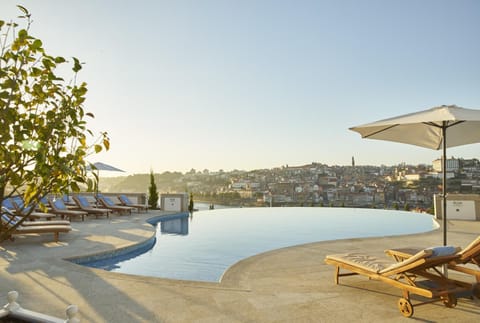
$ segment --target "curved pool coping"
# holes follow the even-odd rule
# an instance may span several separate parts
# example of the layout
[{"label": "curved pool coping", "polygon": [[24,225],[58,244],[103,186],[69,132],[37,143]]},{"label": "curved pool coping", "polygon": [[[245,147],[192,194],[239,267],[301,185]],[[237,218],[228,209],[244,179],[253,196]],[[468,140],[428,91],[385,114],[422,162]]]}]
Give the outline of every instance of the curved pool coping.
[{"label": "curved pool coping", "polygon": [[[119,261],[127,260],[133,258],[142,254],[153,248],[156,243],[156,231],[153,231],[152,236],[149,238],[130,245],[128,246],[86,255],[82,255],[66,258],[63,259],[75,264],[92,268],[102,269],[95,266],[89,266],[89,263],[115,258]],[[230,269],[242,263],[248,259],[279,250],[305,245],[321,242],[332,241],[357,239],[357,237],[349,237],[340,239],[310,242],[269,250],[244,258],[238,260],[227,267],[217,281],[208,281],[208,283],[221,283],[223,279],[227,274]],[[161,220],[168,220],[186,216],[188,216],[189,212],[181,212],[177,213],[158,215],[145,219],[145,222],[155,227]],[[372,238],[403,236],[417,235],[435,231],[439,229],[440,225],[433,216],[432,220],[435,227],[429,231],[407,234],[395,235],[377,236]],[[162,277],[163,279],[176,280],[186,280],[184,279],[166,278]],[[138,276],[134,274],[126,274],[129,275]],[[197,280],[189,280],[193,281],[197,282]]]},{"label": "curved pool coping", "polygon": [[[105,251],[86,255],[81,255],[67,258],[63,258],[66,260],[76,264],[88,267],[87,263],[114,258],[118,258],[120,260],[126,260],[137,256],[151,249],[156,243],[156,233],[154,230],[152,236],[149,238],[134,244],[128,246]],[[154,227],[161,220],[173,219],[182,216],[188,215],[187,211],[179,213],[164,215],[159,215],[146,219],[145,221]]]}]

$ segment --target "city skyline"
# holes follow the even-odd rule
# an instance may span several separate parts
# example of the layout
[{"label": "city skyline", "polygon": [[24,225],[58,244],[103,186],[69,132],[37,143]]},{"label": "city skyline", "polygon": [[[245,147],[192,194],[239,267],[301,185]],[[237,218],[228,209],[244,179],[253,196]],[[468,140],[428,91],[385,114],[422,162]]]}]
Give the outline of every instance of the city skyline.
[{"label": "city skyline", "polygon": [[[170,1],[143,1],[140,5],[133,1],[86,1],[78,2],[47,0],[42,2],[27,0],[22,3],[32,14],[31,34],[41,39],[48,53],[56,56],[77,57],[85,64],[77,79],[88,83],[86,109],[97,117],[88,123],[94,132],[107,131],[111,139],[111,150],[92,157],[91,162],[101,161],[125,170],[126,174],[170,171],[209,170],[251,170],[277,167],[281,165],[302,165],[317,161],[330,165],[350,165],[354,155],[356,165],[429,164],[441,156],[441,152],[397,143],[361,139],[350,127],[436,106],[454,104],[465,108],[480,109],[480,44],[475,41],[480,25],[480,3],[476,1],[404,1],[400,2],[366,1]],[[447,156],[467,159],[480,157],[480,143],[448,149]],[[1,20],[15,19],[20,13],[14,0],[5,0],[0,4]]]}]

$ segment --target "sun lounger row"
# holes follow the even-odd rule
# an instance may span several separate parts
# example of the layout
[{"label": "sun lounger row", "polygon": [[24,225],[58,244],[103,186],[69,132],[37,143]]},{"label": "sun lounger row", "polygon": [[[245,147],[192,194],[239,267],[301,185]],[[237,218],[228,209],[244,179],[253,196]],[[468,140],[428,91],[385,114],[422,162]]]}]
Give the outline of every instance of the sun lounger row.
[{"label": "sun lounger row", "polygon": [[[69,195],[64,195],[60,198],[50,198],[44,197],[40,203],[44,205],[41,213],[38,206],[25,205],[22,198],[19,196],[3,199],[2,206],[14,211],[19,215],[28,215],[30,220],[48,220],[53,218],[57,215],[70,219],[74,217],[81,218],[83,222],[85,215],[94,215],[97,217],[103,215],[108,217],[110,213],[115,212],[122,214],[131,214],[132,210],[143,211],[149,210],[145,205],[132,203],[127,196],[123,194],[118,196],[119,204],[114,203],[111,198],[99,193],[96,197],[96,201],[93,205],[84,195],[74,195],[70,201]],[[49,212],[43,212],[48,206]],[[66,212],[74,210],[77,212]],[[72,200],[74,204],[70,203]]]},{"label": "sun lounger row", "polygon": [[[124,195],[117,196],[122,205],[115,204],[109,197],[99,194],[96,198],[97,202],[94,206],[85,196],[79,195],[73,196],[74,206],[65,204],[65,197],[55,199],[51,198],[42,198],[43,210],[48,208],[48,212],[42,212],[38,211],[36,206],[32,205],[26,205],[20,196],[16,196],[11,198],[7,198],[2,201],[1,225],[8,229],[12,229],[9,238],[13,239],[14,235],[33,233],[53,233],[56,242],[58,240],[59,232],[68,232],[72,229],[69,222],[74,218],[78,218],[84,221],[86,216],[91,215],[108,217],[111,213],[116,212],[120,214],[131,214],[134,209],[139,211],[148,210],[145,206],[133,203]],[[64,219],[68,219],[68,221],[62,220],[53,220],[57,215]]]},{"label": "sun lounger row", "polygon": [[[414,307],[434,301],[442,301],[446,307],[455,307],[457,303],[456,295],[460,292],[471,293],[472,297],[480,298],[480,268],[474,269],[462,265],[470,263],[480,266],[480,236],[464,249],[457,248],[450,246],[422,249],[416,248],[394,249],[385,251],[390,258],[381,258],[361,253],[350,253],[329,255],[325,257],[325,262],[336,267],[334,275],[335,284],[339,284],[339,277],[358,275],[366,276],[370,279],[381,281],[401,290],[402,295],[397,304],[400,311],[405,317],[411,317],[414,311]],[[441,269],[444,265],[451,269],[471,275],[476,278],[474,283],[456,280],[448,277]],[[416,294],[432,300],[413,304],[409,294]]]},{"label": "sun lounger row", "polygon": [[55,217],[55,215],[50,213],[35,211],[37,210],[32,210],[33,206],[25,206],[22,198],[18,196],[13,197],[5,199],[2,203],[2,207],[4,207],[10,210],[14,210],[18,215],[28,215],[29,220],[49,220]]},{"label": "sun lounger row", "polygon": [[9,234],[8,239],[14,240],[14,235],[33,234],[38,234],[53,233],[55,242],[58,242],[59,238],[59,233],[66,233],[72,230],[69,221],[24,221],[20,224],[17,223],[23,218],[16,216],[7,209],[2,206],[1,222],[2,226],[8,229],[12,229]]}]

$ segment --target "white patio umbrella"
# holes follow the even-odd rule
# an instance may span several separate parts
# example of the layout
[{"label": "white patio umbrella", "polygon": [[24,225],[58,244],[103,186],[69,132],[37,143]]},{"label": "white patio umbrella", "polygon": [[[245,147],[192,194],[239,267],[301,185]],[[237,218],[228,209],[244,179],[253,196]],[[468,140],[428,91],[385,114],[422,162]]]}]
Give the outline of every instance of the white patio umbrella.
[{"label": "white patio umbrella", "polygon": [[358,132],[364,138],[391,141],[409,144],[437,150],[443,149],[442,159],[443,181],[442,189],[443,207],[443,244],[447,245],[447,229],[446,186],[446,148],[452,147],[480,142],[480,110],[467,109],[451,105],[444,105],[426,110],[391,118],[350,128],[350,130]]},{"label": "white patio umbrella", "polygon": [[113,166],[100,162],[96,162],[92,164],[87,166],[87,170],[90,171],[97,171],[97,176],[96,191],[96,195],[98,195],[98,191],[100,175],[100,171],[107,171],[126,172],[122,170]]}]

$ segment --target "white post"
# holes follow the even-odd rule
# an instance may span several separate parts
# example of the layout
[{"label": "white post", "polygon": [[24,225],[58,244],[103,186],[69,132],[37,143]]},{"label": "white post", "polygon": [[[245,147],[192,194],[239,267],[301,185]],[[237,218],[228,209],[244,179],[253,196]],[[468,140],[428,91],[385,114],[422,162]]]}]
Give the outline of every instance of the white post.
[{"label": "white post", "polygon": [[76,317],[78,312],[78,307],[75,305],[69,305],[66,310],[67,320],[66,319],[65,323],[78,323],[81,321]]},{"label": "white post", "polygon": [[15,311],[20,309],[21,308],[19,304],[16,302],[18,298],[19,295],[17,291],[10,291],[9,293],[8,291],[7,298],[8,304],[5,305],[4,308],[9,311]]}]

